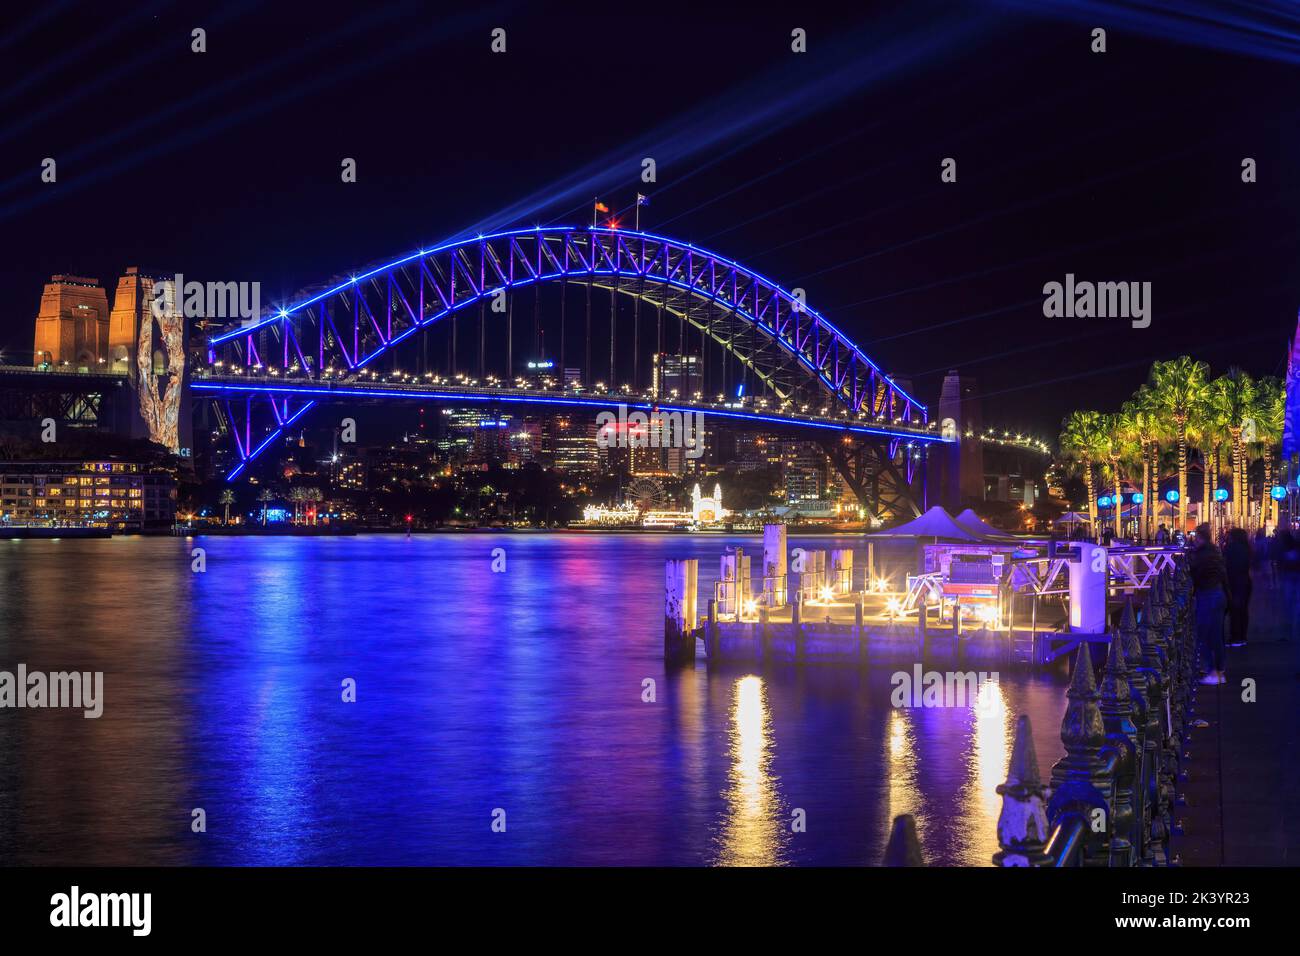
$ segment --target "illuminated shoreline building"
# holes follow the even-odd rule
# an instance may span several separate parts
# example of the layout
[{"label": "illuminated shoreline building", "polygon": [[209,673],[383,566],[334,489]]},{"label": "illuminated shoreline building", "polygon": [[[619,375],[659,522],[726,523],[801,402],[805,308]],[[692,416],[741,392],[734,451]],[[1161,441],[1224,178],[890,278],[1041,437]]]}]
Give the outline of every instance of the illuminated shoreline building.
[{"label": "illuminated shoreline building", "polygon": [[146,470],[148,466],[135,462],[109,461],[12,461],[0,463],[0,521],[4,524],[50,524],[86,527],[104,527],[119,531],[139,531],[169,528],[175,519],[176,482],[170,472]]}]

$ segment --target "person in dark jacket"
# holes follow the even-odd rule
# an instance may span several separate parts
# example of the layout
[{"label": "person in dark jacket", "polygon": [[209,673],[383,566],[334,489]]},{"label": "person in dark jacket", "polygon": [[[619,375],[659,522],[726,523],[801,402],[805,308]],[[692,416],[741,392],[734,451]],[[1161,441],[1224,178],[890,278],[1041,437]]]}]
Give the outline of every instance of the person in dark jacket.
[{"label": "person in dark jacket", "polygon": [[1252,586],[1251,568],[1252,558],[1251,549],[1247,532],[1241,528],[1231,528],[1228,533],[1223,555],[1227,574],[1229,596],[1228,608],[1230,625],[1227,647],[1240,647],[1246,644]]},{"label": "person in dark jacket", "polygon": [[1289,528],[1280,528],[1276,534],[1276,559],[1277,577],[1282,593],[1284,613],[1289,625],[1284,629],[1282,641],[1300,639],[1300,542]]},{"label": "person in dark jacket", "polygon": [[1230,587],[1223,555],[1214,543],[1209,525],[1201,524],[1195,530],[1189,550],[1189,568],[1193,584],[1196,632],[1206,672],[1200,683],[1207,684],[1226,684],[1224,637],[1224,616],[1230,592]]}]

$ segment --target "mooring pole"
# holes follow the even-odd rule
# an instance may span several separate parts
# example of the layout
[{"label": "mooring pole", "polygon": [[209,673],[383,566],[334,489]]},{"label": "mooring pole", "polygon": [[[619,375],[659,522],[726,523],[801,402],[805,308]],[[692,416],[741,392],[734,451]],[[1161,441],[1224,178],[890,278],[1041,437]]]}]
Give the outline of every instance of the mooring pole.
[{"label": "mooring pole", "polygon": [[695,630],[697,625],[698,575],[698,559],[666,560],[665,581],[664,651],[665,663],[672,665],[693,664],[695,659]]}]

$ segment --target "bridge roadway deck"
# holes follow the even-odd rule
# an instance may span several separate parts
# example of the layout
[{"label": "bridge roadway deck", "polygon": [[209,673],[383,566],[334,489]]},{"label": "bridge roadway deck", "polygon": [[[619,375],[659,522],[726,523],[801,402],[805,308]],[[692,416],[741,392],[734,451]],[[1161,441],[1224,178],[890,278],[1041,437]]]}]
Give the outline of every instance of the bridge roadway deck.
[{"label": "bridge roadway deck", "polygon": [[[1227,670],[1228,684],[1196,687],[1194,719],[1203,719],[1209,726],[1191,729],[1185,749],[1187,780],[1180,788],[1187,805],[1175,808],[1175,820],[1183,820],[1183,835],[1175,837],[1171,848],[1186,866],[1300,866],[1300,642],[1287,641],[1287,609],[1281,589],[1271,586],[1265,571],[1255,572],[1247,647],[1228,649]],[[1256,702],[1244,702],[1242,681],[1249,678],[1256,682]]]}]

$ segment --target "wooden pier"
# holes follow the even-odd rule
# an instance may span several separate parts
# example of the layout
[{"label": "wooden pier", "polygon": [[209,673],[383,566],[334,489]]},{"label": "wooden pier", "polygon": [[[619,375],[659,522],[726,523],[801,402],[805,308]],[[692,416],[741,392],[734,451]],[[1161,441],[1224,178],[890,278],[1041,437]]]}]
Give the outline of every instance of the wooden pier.
[{"label": "wooden pier", "polygon": [[[842,665],[855,666],[925,664],[1011,669],[1043,667],[1073,652],[1082,643],[1107,643],[1108,634],[1070,630],[1067,608],[1035,602],[1033,614],[1024,613],[1008,622],[972,622],[955,613],[945,620],[939,606],[923,604],[901,612],[900,593],[881,591],[870,557],[856,586],[853,549],[788,551],[785,525],[768,525],[764,530],[762,557],[737,549],[722,555],[712,597],[699,594],[699,559],[668,560],[665,581],[665,661],[677,665],[693,664],[701,651],[708,663]],[[762,576],[752,577],[752,568],[761,561]]]}]

